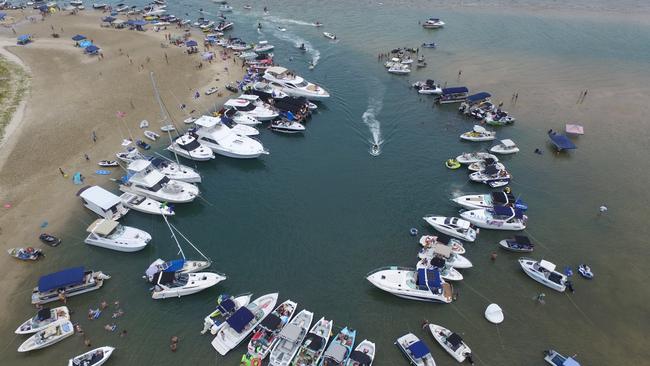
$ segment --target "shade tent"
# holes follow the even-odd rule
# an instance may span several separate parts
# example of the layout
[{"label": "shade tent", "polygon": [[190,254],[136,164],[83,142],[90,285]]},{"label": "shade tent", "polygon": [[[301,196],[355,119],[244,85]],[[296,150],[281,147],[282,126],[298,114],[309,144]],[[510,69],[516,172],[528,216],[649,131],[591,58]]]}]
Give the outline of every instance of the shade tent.
[{"label": "shade tent", "polygon": [[31,35],[29,34],[25,34],[17,37],[17,40],[18,44],[25,44],[31,41]]},{"label": "shade tent", "polygon": [[84,276],[84,267],[74,267],[43,276],[39,279],[38,286],[38,291],[43,292],[65,287],[83,282]]},{"label": "shade tent", "polygon": [[468,96],[467,98],[467,102],[471,103],[475,103],[486,99],[491,97],[491,94],[486,92],[481,92]]},{"label": "shade tent", "polygon": [[98,47],[94,45],[91,45],[85,48],[85,52],[89,54],[96,54],[100,50],[99,47]]},{"label": "shade tent", "polygon": [[234,330],[238,333],[242,332],[246,326],[248,324],[255,318],[254,314],[246,307],[242,307],[236,311],[233,315],[226,320],[228,324]]},{"label": "shade tent", "polygon": [[186,42],[186,46],[189,47],[194,47],[198,46],[198,43],[197,42],[193,40],[190,40]]},{"label": "shade tent", "polygon": [[87,38],[83,35],[78,34],[72,37],[73,42],[74,41],[78,41],[76,42],[84,40]]},{"label": "shade tent", "polygon": [[86,39],[87,40],[81,40],[83,41],[79,42],[79,46],[82,48],[86,48],[92,45],[93,45],[91,41]]},{"label": "shade tent", "polygon": [[567,134],[583,135],[584,133],[584,127],[580,125],[576,124],[566,124],[565,130]]},{"label": "shade tent", "polygon": [[552,130],[549,130],[548,135],[552,143],[558,151],[568,150],[577,148],[575,144],[566,136],[557,133]]},{"label": "shade tent", "polygon": [[465,87],[453,87],[449,88],[446,88],[442,89],[442,94],[454,94],[467,93],[470,91]]}]

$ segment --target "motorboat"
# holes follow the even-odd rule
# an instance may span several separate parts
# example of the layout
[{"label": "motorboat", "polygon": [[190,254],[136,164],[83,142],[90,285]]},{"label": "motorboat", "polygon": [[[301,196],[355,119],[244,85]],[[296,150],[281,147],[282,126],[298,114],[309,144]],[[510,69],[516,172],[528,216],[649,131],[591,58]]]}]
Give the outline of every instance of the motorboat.
[{"label": "motorboat", "polygon": [[134,252],[144,249],[151,239],[151,235],[144,231],[136,228],[122,225],[116,221],[108,219],[98,219],[87,228],[88,235],[84,240],[85,243],[91,245],[123,252]]},{"label": "motorboat", "polygon": [[54,247],[58,246],[61,242],[61,239],[57,237],[47,233],[43,233],[39,235],[39,240],[45,244],[49,246]]},{"label": "motorboat", "polygon": [[198,196],[199,192],[198,188],[193,184],[181,181],[173,180],[164,175],[153,166],[151,161],[147,160],[135,160],[128,165],[127,169],[129,174],[126,182],[120,185],[120,190],[124,192],[137,194],[165,202],[178,203],[184,203],[193,201]]},{"label": "motorboat", "polygon": [[504,164],[498,162],[492,159],[488,158],[488,159],[470,164],[467,167],[469,171],[475,171],[473,172],[484,170],[487,166],[494,165],[498,170],[502,170],[506,169]]},{"label": "motorboat", "polygon": [[450,87],[448,88],[443,88],[442,92],[436,101],[441,104],[460,103],[466,100],[467,96],[468,98],[469,90],[465,87]]},{"label": "motorboat", "polygon": [[70,359],[68,362],[68,366],[99,366],[104,364],[111,356],[115,349],[116,348],[108,346],[104,346],[92,350]]},{"label": "motorboat", "polygon": [[273,45],[268,43],[268,41],[259,41],[255,47],[253,49],[254,52],[259,53],[267,53],[275,48],[274,47]]},{"label": "motorboat", "polygon": [[353,350],[357,331],[346,326],[334,337],[323,354],[323,358],[320,364],[322,366],[344,366]]},{"label": "motorboat", "polygon": [[243,5],[243,9],[247,10],[251,10],[252,8],[252,6],[248,4],[244,4],[246,5]]},{"label": "motorboat", "polygon": [[468,141],[477,142],[490,141],[496,138],[496,131],[490,131],[479,125],[474,125],[473,129],[460,135],[460,139]]},{"label": "motorboat", "polygon": [[499,324],[503,322],[504,318],[504,314],[502,308],[497,304],[493,303],[488,306],[487,307],[484,313],[485,318],[490,322],[494,324]]},{"label": "motorboat", "polygon": [[485,152],[472,152],[468,153],[464,153],[456,157],[457,161],[462,164],[470,164],[483,161],[487,159],[491,159],[495,162],[499,161],[498,157],[492,154]]},{"label": "motorboat", "polygon": [[45,255],[40,249],[36,249],[32,247],[27,247],[25,248],[12,248],[8,249],[8,254],[13,257],[20,260],[27,261],[35,261],[39,259]]},{"label": "motorboat", "polygon": [[142,140],[138,139],[135,142],[136,146],[137,146],[145,150],[149,150],[151,147],[151,145]]},{"label": "motorboat", "polygon": [[263,75],[263,78],[272,83],[276,84],[282,91],[291,96],[301,97],[305,97],[310,100],[317,99],[329,98],[330,94],[326,90],[315,84],[308,82],[301,77],[291,72],[285,68],[277,66],[273,66],[266,69]]},{"label": "motorboat", "polygon": [[519,152],[519,149],[514,142],[510,139],[505,139],[500,141],[500,143],[490,148],[490,152],[498,154],[513,154]]},{"label": "motorboat", "polygon": [[224,355],[234,348],[246,338],[253,330],[274,308],[277,302],[278,293],[272,293],[261,296],[238,310],[226,320],[226,324],[217,334],[212,342],[212,346],[216,349],[219,354]]},{"label": "motorboat", "polygon": [[435,366],[436,364],[432,355],[425,343],[412,333],[407,333],[397,339],[395,343],[400,350],[405,356],[411,365],[416,366]]},{"label": "motorboat", "polygon": [[211,95],[219,91],[218,87],[211,87],[205,91],[205,95]]},{"label": "motorboat", "polygon": [[253,117],[245,112],[240,112],[235,109],[223,109],[222,120],[223,123],[224,118],[232,120],[232,121],[238,129],[237,133],[244,136],[255,135],[259,133],[259,131],[255,130],[258,133],[255,133],[252,131],[247,132],[242,130],[240,131],[241,128],[237,127],[241,125],[246,126],[253,126],[258,125],[262,123],[261,121]]},{"label": "motorboat", "polygon": [[165,261],[159,258],[152,262],[145,272],[145,278],[150,282],[154,282],[156,274],[162,271],[180,273],[178,274],[200,272],[211,266],[211,260],[187,260],[183,258],[167,261]]},{"label": "motorboat", "polygon": [[594,275],[591,269],[588,265],[584,264],[580,264],[578,267],[578,271],[582,277],[586,278],[587,279],[593,279],[594,277]]},{"label": "motorboat", "polygon": [[44,348],[52,345],[74,334],[74,325],[68,320],[61,323],[50,325],[50,326],[34,334],[19,346],[18,351],[22,353]]},{"label": "motorboat", "polygon": [[152,284],[154,284],[152,291],[152,299],[161,299],[185,296],[197,293],[213,286],[226,279],[225,275],[220,273],[204,272],[183,273],[177,272],[171,268],[169,269],[160,271],[153,276]]},{"label": "motorboat", "polygon": [[425,235],[420,238],[419,242],[422,246],[426,248],[436,244],[446,245],[446,246],[450,247],[451,251],[458,254],[464,254],[466,251],[461,241],[444,234],[440,234],[436,236]]},{"label": "motorboat", "polygon": [[379,156],[380,154],[380,145],[376,143],[373,143],[371,147],[370,154],[373,156]]},{"label": "motorboat", "polygon": [[87,271],[82,267],[74,267],[40,277],[38,282],[38,286],[33,289],[31,299],[31,304],[43,304],[59,300],[61,294],[67,298],[99,289],[103,286],[104,280],[110,279],[110,276],[100,271],[95,272],[91,270]]},{"label": "motorboat", "polygon": [[484,120],[485,123],[490,125],[501,126],[511,124],[515,122],[515,118],[508,114],[508,112],[498,109],[495,111],[486,113]]},{"label": "motorboat", "polygon": [[436,43],[434,42],[424,42],[426,43],[422,43],[421,47],[426,48],[436,48]]},{"label": "motorboat", "polygon": [[428,29],[435,29],[443,27],[446,23],[444,22],[438,18],[430,18],[426,20],[426,21],[422,23],[422,27]]},{"label": "motorboat", "polygon": [[520,210],[515,208],[500,206],[499,206],[488,209],[484,208],[465,211],[460,214],[462,218],[481,228],[499,230],[511,230],[515,231],[524,230],[527,224],[527,216]]},{"label": "motorboat", "polygon": [[417,89],[419,94],[430,95],[437,95],[442,93],[442,89],[438,83],[437,85],[433,79],[428,79],[424,81],[419,81],[411,85],[416,89]]},{"label": "motorboat", "polygon": [[185,119],[182,121],[186,124],[193,124],[196,119],[198,118],[192,117],[191,115],[189,116]]},{"label": "motorboat", "polygon": [[372,284],[382,290],[402,298],[421,301],[431,302],[448,303],[452,303],[453,287],[448,283],[443,281],[437,268],[432,270],[399,267],[394,266],[380,268],[369,273],[366,278]]},{"label": "motorboat", "polygon": [[501,247],[509,251],[518,252],[532,252],[534,249],[534,245],[528,237],[516,235],[513,238],[501,240],[499,244]]},{"label": "motorboat", "polygon": [[84,5],[82,0],[72,0],[69,2],[71,6],[75,6],[75,7]]},{"label": "motorboat", "polygon": [[172,124],[168,124],[160,127],[161,131],[166,132],[171,132],[176,130],[176,127]]},{"label": "motorboat", "polygon": [[250,94],[241,94],[238,98],[229,100],[224,104],[224,108],[229,109],[233,109],[244,114],[246,114],[260,121],[265,121],[277,118],[279,114],[276,109],[261,100],[259,96]]},{"label": "motorboat", "polygon": [[401,64],[401,59],[398,57],[394,57],[390,59],[392,60],[387,61],[384,63],[384,67],[388,69],[389,68],[393,67],[393,66]]},{"label": "motorboat", "polygon": [[16,334],[30,334],[35,333],[53,325],[69,321],[70,317],[69,310],[65,305],[60,307],[52,308],[46,307],[38,310],[37,314],[34,317],[30,318],[21,324],[15,331]]},{"label": "motorboat", "polygon": [[145,137],[152,141],[156,141],[160,136],[159,134],[153,131],[147,130],[146,129],[143,133]]},{"label": "motorboat", "polygon": [[231,12],[233,11],[233,7],[227,4],[223,4],[219,6],[219,11],[222,12]]},{"label": "motorboat", "polygon": [[[418,254],[418,258],[422,260],[423,268],[429,268],[429,265],[443,269],[446,265],[460,269],[464,269],[473,267],[472,263],[465,257],[452,251],[450,247],[442,244],[435,244],[422,248]],[[444,260],[444,262],[431,260],[435,258],[440,258]]]},{"label": "motorboat", "polygon": [[490,165],[492,166],[488,166],[483,170],[478,172],[474,172],[469,175],[469,179],[475,182],[486,184],[493,188],[501,187],[507,185],[512,177],[510,173],[506,170],[498,170],[495,165]]},{"label": "motorboat", "polygon": [[351,354],[345,366],[372,366],[375,357],[376,351],[376,344],[366,339],[365,339],[361,342],[360,342]]},{"label": "motorboat", "polygon": [[86,186],[79,190],[76,194],[82,201],[85,207],[92,211],[101,217],[113,220],[117,220],[121,218],[129,212],[129,208],[125,207],[119,197],[99,186]]},{"label": "motorboat", "polygon": [[313,313],[305,309],[303,309],[281,330],[278,336],[278,340],[273,346],[270,352],[269,361],[269,365],[280,366],[288,366],[298,351],[310,327],[313,320]]},{"label": "motorboat", "polygon": [[260,81],[253,84],[253,90],[259,91],[269,95],[275,99],[281,99],[289,96],[285,93],[279,88],[273,87],[273,85],[269,83]]},{"label": "motorboat", "polygon": [[438,231],[456,238],[471,242],[475,241],[477,235],[479,230],[468,221],[455,217],[433,216],[426,216],[422,218],[431,226],[433,226]]},{"label": "motorboat", "polygon": [[284,119],[279,119],[274,121],[269,125],[269,129],[277,132],[289,134],[302,133],[306,130],[304,125],[300,123],[295,121],[291,121],[283,118]]},{"label": "motorboat", "polygon": [[567,357],[562,355],[553,349],[544,351],[544,361],[554,366],[580,366],[580,364],[575,358],[575,356],[571,357]]},{"label": "motorboat", "polygon": [[234,42],[228,45],[227,48],[229,48],[236,52],[240,52],[249,50],[253,48],[254,47],[250,44],[249,44],[242,41],[240,42]]},{"label": "motorboat", "polygon": [[247,347],[249,355],[264,360],[279,339],[279,334],[292,318],[297,307],[297,303],[290,300],[286,300],[267,316],[254,329],[250,340]]},{"label": "motorboat", "polygon": [[557,291],[561,292],[565,291],[566,287],[567,277],[562,273],[555,271],[556,265],[543,259],[539,261],[529,258],[523,257],[518,260],[521,267],[526,274],[533,279],[538,282]]},{"label": "motorboat", "polygon": [[108,5],[104,3],[95,3],[92,5],[93,9],[103,9],[107,7]]},{"label": "motorboat", "polygon": [[[302,343],[295,358],[292,363],[292,366],[316,366],[318,365],[330,337],[333,326],[333,320],[328,320],[322,317],[312,327]],[[285,362],[277,363],[271,363],[273,366],[288,365],[289,359]]]},{"label": "motorboat", "polygon": [[172,180],[190,183],[201,183],[201,175],[194,169],[163,157],[157,158],[147,158],[151,162],[152,166],[165,176]]},{"label": "motorboat", "polygon": [[567,135],[556,132],[551,129],[547,133],[551,143],[553,145],[557,152],[560,152],[568,150],[576,149],[577,147],[571,140]]},{"label": "motorboat", "polygon": [[226,325],[226,320],[239,309],[249,304],[252,296],[251,292],[237,296],[221,295],[218,297],[216,309],[205,317],[204,322],[204,327],[200,334],[204,334],[209,330],[212,335],[216,335],[220,329]]},{"label": "motorboat", "polygon": [[[215,31],[220,32],[224,32],[233,28],[234,24],[233,22],[223,21],[222,21],[215,27]],[[249,45],[247,49],[251,48],[250,47]]]},{"label": "motorboat", "polygon": [[405,64],[398,64],[391,66],[388,70],[389,73],[401,75],[410,74],[411,70],[409,66]]},{"label": "motorboat", "polygon": [[337,38],[335,34],[333,33],[327,32],[323,32],[323,36],[326,38],[330,39],[331,40],[336,40]]},{"label": "motorboat", "polygon": [[242,159],[247,158],[255,158],[268,153],[260,142],[249,137],[239,135],[234,132],[227,126],[222,123],[219,118],[207,116],[202,116],[194,122],[200,128],[195,132],[200,142],[208,147],[218,154],[229,157]]},{"label": "motorboat", "polygon": [[101,167],[116,167],[119,165],[117,161],[113,160],[100,160],[97,164]]},{"label": "motorboat", "polygon": [[428,324],[428,329],[433,337],[441,346],[448,353],[456,360],[461,363],[465,361],[468,355],[471,355],[471,349],[467,345],[459,334],[453,332],[448,329],[436,324]]},{"label": "motorboat", "polygon": [[188,132],[174,140],[172,144],[167,147],[167,150],[191,160],[200,161],[207,161],[215,158],[213,151],[208,147],[200,143],[197,136],[190,132]]},{"label": "motorboat", "polygon": [[523,211],[527,209],[527,205],[522,201],[510,193],[499,191],[485,194],[469,195],[462,196],[451,199],[456,204],[466,209],[489,209],[500,206],[505,207],[513,207]]},{"label": "motorboat", "polygon": [[484,109],[480,106],[484,103],[490,101],[491,94],[486,92],[480,92],[468,96],[459,106],[459,112],[466,114],[470,114],[473,110],[478,109]]},{"label": "motorboat", "polygon": [[448,281],[462,281],[464,278],[462,274],[458,270],[452,266],[446,263],[445,259],[441,257],[434,257],[432,258],[423,258],[416,263],[416,269],[422,269],[431,270],[435,268],[440,272],[440,276],[443,280]]},{"label": "motorboat", "polygon": [[137,211],[149,214],[160,215],[166,215],[171,216],[175,214],[173,207],[163,203],[142,195],[126,192],[119,197],[123,205],[128,208]]}]

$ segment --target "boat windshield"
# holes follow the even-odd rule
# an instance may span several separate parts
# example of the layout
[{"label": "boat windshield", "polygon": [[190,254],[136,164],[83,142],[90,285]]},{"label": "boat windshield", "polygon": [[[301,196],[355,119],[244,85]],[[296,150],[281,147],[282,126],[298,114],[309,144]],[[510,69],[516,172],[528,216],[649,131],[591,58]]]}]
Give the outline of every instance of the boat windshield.
[{"label": "boat windshield", "polygon": [[120,225],[119,225],[106,237],[113,240],[118,238],[123,234],[125,230],[124,226]]},{"label": "boat windshield", "polygon": [[163,188],[161,187],[166,184],[171,180],[166,176],[164,176],[154,185],[147,189],[151,191],[158,191]]},{"label": "boat windshield", "polygon": [[242,111],[246,112],[247,111],[251,111],[255,109],[257,107],[251,103],[246,104],[248,105],[242,106],[238,106],[236,107],[238,111]]},{"label": "boat windshield", "polygon": [[182,149],[188,151],[192,151],[200,147],[201,146],[199,142],[195,139],[193,139],[186,143],[187,144],[178,143],[178,146]]},{"label": "boat windshield", "polygon": [[294,83],[295,86],[299,88],[303,88],[309,85],[306,81],[303,80],[302,82],[298,83]]}]

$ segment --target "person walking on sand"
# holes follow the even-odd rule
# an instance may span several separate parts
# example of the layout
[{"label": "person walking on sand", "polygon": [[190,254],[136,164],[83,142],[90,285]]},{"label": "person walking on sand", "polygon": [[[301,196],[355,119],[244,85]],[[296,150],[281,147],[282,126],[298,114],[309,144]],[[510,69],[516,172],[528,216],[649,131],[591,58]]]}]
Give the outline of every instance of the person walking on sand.
[{"label": "person walking on sand", "polygon": [[63,171],[61,167],[59,167],[59,171],[62,176],[65,177],[66,175],[64,171]]},{"label": "person walking on sand", "polygon": [[96,142],[97,139],[96,132],[93,130],[91,135],[93,142]]},{"label": "person walking on sand", "polygon": [[88,155],[86,154],[84,154],[84,157],[86,161],[89,161],[90,160]]},{"label": "person walking on sand", "polygon": [[459,70],[458,75],[458,79],[460,80],[462,74],[462,70]]}]

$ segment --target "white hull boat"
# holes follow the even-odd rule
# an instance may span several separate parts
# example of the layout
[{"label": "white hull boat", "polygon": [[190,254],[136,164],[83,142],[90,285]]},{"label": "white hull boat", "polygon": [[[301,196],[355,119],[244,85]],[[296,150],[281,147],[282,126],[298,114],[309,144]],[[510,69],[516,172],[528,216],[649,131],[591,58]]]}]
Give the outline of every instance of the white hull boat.
[{"label": "white hull boat", "polygon": [[69,309],[65,306],[60,306],[62,307],[40,309],[36,315],[22,323],[15,331],[16,334],[29,334],[38,332],[48,327],[69,321]]},{"label": "white hull boat", "polygon": [[247,346],[248,351],[248,355],[264,360],[271,350],[279,340],[279,334],[292,318],[297,307],[297,303],[291,300],[287,300],[281,304],[258,325],[252,332],[252,337]]},{"label": "white hull boat", "polygon": [[211,149],[217,154],[229,157],[246,159],[247,158],[255,158],[268,153],[260,142],[249,137],[236,134],[232,129],[225,125],[217,118],[207,116],[203,116],[194,122],[199,128],[196,132],[200,142]]},{"label": "white hull boat", "polygon": [[128,165],[127,169],[131,175],[128,179],[128,183],[120,185],[120,191],[141,195],[165,202],[176,203],[184,203],[193,201],[199,193],[198,189],[195,185],[185,182],[173,180],[164,175],[153,167],[151,162],[147,160],[135,160]]},{"label": "white hull boat", "polygon": [[400,350],[405,356],[411,365],[418,366],[436,366],[434,359],[425,343],[412,333],[399,337],[395,343]]},{"label": "white hull boat", "polygon": [[517,201],[513,195],[503,192],[493,192],[488,194],[466,195],[450,199],[459,206],[469,210],[478,209],[490,209],[497,206],[507,206],[514,205]]},{"label": "white hull boat", "polygon": [[435,244],[440,244],[449,246],[452,252],[459,254],[465,254],[466,251],[461,241],[447,236],[448,235],[442,235],[436,236],[426,235],[419,238],[419,242],[424,248],[429,247]]},{"label": "white hull boat", "polygon": [[507,185],[512,177],[507,170],[499,170],[494,166],[488,166],[482,171],[472,173],[469,175],[469,179],[475,182],[486,184],[493,188],[501,187]]},{"label": "white hull boat", "polygon": [[201,183],[201,176],[197,171],[189,167],[165,158],[151,158],[150,160],[153,166],[161,173],[172,180],[189,183]]},{"label": "white hull boat", "polygon": [[[442,267],[436,267],[440,271],[440,275],[443,280],[448,281],[462,281],[464,278],[462,274],[458,270],[451,266],[446,264]],[[431,263],[429,258],[422,258],[416,265],[416,269],[433,269],[434,267]]]},{"label": "white hull boat", "polygon": [[174,141],[167,149],[172,152],[188,159],[198,161],[207,161],[215,158],[213,151],[209,148],[200,143],[196,137],[189,133],[186,133]]},{"label": "white hull boat", "polygon": [[270,105],[262,101],[259,96],[251,94],[242,94],[236,99],[229,99],[223,106],[228,109],[233,109],[261,121],[268,121],[277,118],[279,115],[278,111]]},{"label": "white hull boat", "polygon": [[564,292],[566,288],[567,277],[561,273],[554,270],[556,266],[552,263],[545,260],[538,261],[528,258],[523,257],[518,260],[521,267],[527,275],[536,281],[548,287],[560,292]]},{"label": "white hull boat", "polygon": [[52,345],[74,334],[74,328],[71,322],[69,320],[60,324],[56,324],[48,327],[34,334],[19,346],[18,351],[22,353],[44,348]]},{"label": "white hull boat", "polygon": [[490,152],[498,154],[506,155],[507,154],[513,154],[519,152],[519,149],[513,141],[509,139],[503,139],[505,140],[501,140],[499,144],[494,146],[490,148]]},{"label": "white hull boat", "polygon": [[[318,365],[332,332],[333,324],[333,320],[328,320],[323,317],[317,321],[306,336],[304,341],[300,347],[294,361],[293,361],[292,366],[301,366],[303,365],[314,366]],[[287,357],[286,362],[282,362],[270,363],[274,366],[288,365],[289,360]]]},{"label": "white hull boat", "polygon": [[305,309],[304,309],[292,319],[290,323],[283,328],[278,337],[279,339],[270,351],[269,365],[280,366],[288,366],[298,351],[309,329],[313,320],[313,313]]},{"label": "white hull boat", "polygon": [[155,285],[152,291],[152,299],[161,299],[185,296],[197,293],[213,286],[226,279],[226,276],[222,274],[209,272],[182,273],[172,272],[167,272],[161,271],[154,278]]},{"label": "white hull boat", "polygon": [[323,32],[323,36],[326,38],[327,38],[331,40],[336,40],[337,38],[335,34],[328,32]]},{"label": "white hull boat", "polygon": [[167,205],[155,200],[145,196],[131,193],[124,193],[119,197],[124,206],[136,211],[148,214],[161,215],[166,215],[171,216],[176,214],[171,207]]},{"label": "white hull boat", "polygon": [[120,225],[117,221],[106,219],[98,219],[87,228],[88,235],[84,241],[87,244],[118,251],[125,252],[134,252],[144,249],[151,239],[151,235],[142,230],[127,226]]},{"label": "white hull boat", "polygon": [[376,349],[376,344],[366,339],[365,339],[361,342],[360,342],[351,354],[348,360],[345,365],[348,366],[372,366],[375,357]]},{"label": "white hull boat", "polygon": [[506,170],[506,168],[504,164],[490,160],[484,160],[486,161],[476,162],[468,165],[468,167],[467,167],[469,171],[476,172],[484,170],[487,166],[494,165],[497,169],[498,170]]},{"label": "white hull boat", "polygon": [[[225,110],[225,116],[230,119],[239,126],[241,125],[246,126],[253,126],[258,125],[262,123],[261,121],[247,114],[238,111],[232,110]],[[257,132],[252,135],[259,134],[258,130],[254,130]],[[238,133],[246,136],[249,134],[243,133]]]},{"label": "white hull boat", "polygon": [[204,327],[200,334],[204,334],[209,330],[212,335],[216,335],[226,324],[226,320],[236,311],[242,307],[249,304],[252,296],[253,295],[249,293],[233,297],[222,298],[220,294],[217,307],[213,312],[207,315],[204,319]]},{"label": "white hull boat", "polygon": [[318,85],[311,83],[296,75],[285,68],[274,66],[266,69],[263,75],[264,79],[278,86],[282,91],[291,96],[300,97],[304,97],[310,100],[329,98],[330,94]]},{"label": "white hull boat", "polygon": [[462,218],[481,228],[497,230],[510,230],[515,231],[524,230],[526,227],[528,217],[519,210],[507,207],[498,206],[490,209],[478,209],[465,211],[460,214]]},{"label": "white hull boat", "polygon": [[471,242],[475,241],[479,230],[473,227],[470,222],[455,217],[433,216],[427,216],[422,218],[436,230],[440,232],[456,238]]},{"label": "white hull boat", "polygon": [[408,74],[412,71],[408,65],[399,63],[401,64],[392,65],[388,70],[388,72],[393,74],[404,75]]},{"label": "white hull boat", "polygon": [[455,158],[460,164],[470,164],[483,161],[487,159],[493,159],[497,163],[499,159],[494,155],[489,153],[483,152],[474,152],[470,153],[464,153]]},{"label": "white hull boat", "polygon": [[232,132],[238,135],[247,137],[260,135],[259,134],[259,130],[249,125],[241,124],[235,124],[234,126],[230,127]]},{"label": "white hull boat", "polygon": [[260,297],[235,312],[227,321],[227,325],[220,330],[212,342],[212,346],[216,349],[219,354],[224,355],[241,343],[264,318],[272,312],[277,302],[278,293],[271,293]]},{"label": "white hull boat", "polygon": [[57,272],[44,276],[39,279],[39,285],[33,289],[31,297],[31,303],[40,305],[59,300],[61,292],[67,298],[96,290],[102,287],[105,280],[110,279],[110,276],[100,271],[85,271],[83,267],[74,267]]},{"label": "white hull boat", "polygon": [[145,130],[143,134],[144,134],[145,137],[152,141],[155,141],[161,136],[155,132],[149,130]]},{"label": "white hull boat", "polygon": [[269,126],[270,129],[277,132],[289,134],[303,133],[305,131],[305,127],[303,124],[293,121],[291,121],[284,119],[281,120],[273,121]]},{"label": "white hull boat", "polygon": [[496,137],[496,132],[487,130],[481,126],[475,125],[472,131],[466,132],[460,135],[460,138],[467,141],[476,142],[493,141]]},{"label": "white hull boat", "polygon": [[[428,248],[424,248],[418,252],[418,256],[421,260],[422,266],[424,268],[428,268],[429,263],[434,257],[439,256],[444,259],[446,266],[450,266],[459,269],[465,269],[473,267],[473,264],[465,257],[459,254],[454,253],[446,247],[442,245],[437,244]],[[458,278],[452,270],[451,275],[452,278]]]},{"label": "white hull boat", "polygon": [[544,351],[544,355],[545,353],[544,361],[549,364],[555,366],[581,366],[575,358],[576,356],[571,357],[567,357],[562,355],[558,352],[554,350],[548,350]]},{"label": "white hull boat", "polygon": [[371,283],[380,289],[402,298],[429,302],[452,303],[453,287],[439,278],[439,272],[434,270],[430,271],[424,269],[406,268],[393,266],[378,269],[369,273],[366,278]]},{"label": "white hull boat", "polygon": [[115,349],[114,347],[105,346],[94,349],[76,357],[69,359],[68,366],[99,366],[104,364],[111,356]]},{"label": "white hull boat", "polygon": [[471,354],[471,350],[459,335],[441,326],[429,323],[428,328],[432,336],[441,346],[441,347],[455,359],[461,363],[466,360],[467,356]]}]

